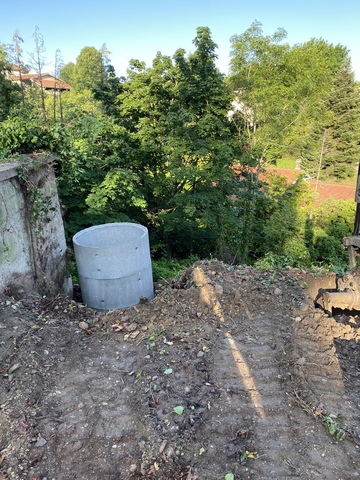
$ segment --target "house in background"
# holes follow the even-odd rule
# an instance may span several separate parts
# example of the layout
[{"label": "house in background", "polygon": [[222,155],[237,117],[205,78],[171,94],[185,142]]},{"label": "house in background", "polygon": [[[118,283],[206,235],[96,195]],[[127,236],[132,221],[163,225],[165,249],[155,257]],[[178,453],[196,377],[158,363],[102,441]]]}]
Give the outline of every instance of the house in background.
[{"label": "house in background", "polygon": [[14,68],[11,73],[9,77],[10,80],[20,85],[21,83],[26,86],[34,86],[39,88],[43,87],[44,91],[57,92],[70,91],[71,86],[65,82],[52,75],[47,73],[37,74],[25,73],[21,73],[21,77],[19,70]]}]

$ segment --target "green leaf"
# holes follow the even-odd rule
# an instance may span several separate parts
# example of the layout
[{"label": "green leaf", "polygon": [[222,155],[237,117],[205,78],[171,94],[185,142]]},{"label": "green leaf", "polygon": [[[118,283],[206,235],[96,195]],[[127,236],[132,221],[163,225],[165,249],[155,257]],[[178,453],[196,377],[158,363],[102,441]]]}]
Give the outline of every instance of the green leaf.
[{"label": "green leaf", "polygon": [[234,480],[235,477],[234,476],[232,473],[229,473],[225,475],[225,480]]},{"label": "green leaf", "polygon": [[331,422],[331,424],[329,421],[328,426],[328,428],[329,434],[333,436],[336,433],[337,427],[335,422]]},{"label": "green leaf", "polygon": [[182,415],[184,411],[184,407],[182,406],[176,406],[175,408],[174,406],[173,412],[177,414],[178,415]]},{"label": "green leaf", "polygon": [[169,375],[173,373],[173,369],[172,368],[168,368],[164,370],[164,374]]},{"label": "green leaf", "polygon": [[205,450],[202,446],[199,451],[199,455],[203,455],[201,454],[205,453]]}]

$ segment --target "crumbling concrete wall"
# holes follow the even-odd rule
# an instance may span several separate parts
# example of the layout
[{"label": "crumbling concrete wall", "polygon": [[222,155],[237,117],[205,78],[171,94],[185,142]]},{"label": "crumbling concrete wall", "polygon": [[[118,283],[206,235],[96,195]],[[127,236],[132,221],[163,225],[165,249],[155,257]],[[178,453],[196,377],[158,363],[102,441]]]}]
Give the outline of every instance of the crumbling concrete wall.
[{"label": "crumbling concrete wall", "polygon": [[0,290],[3,291],[12,286],[21,286],[28,290],[34,290],[46,295],[54,295],[58,293],[72,295],[71,279],[67,273],[66,248],[64,229],[58,197],[52,156],[34,155],[21,160],[21,163],[5,164],[0,164]]}]

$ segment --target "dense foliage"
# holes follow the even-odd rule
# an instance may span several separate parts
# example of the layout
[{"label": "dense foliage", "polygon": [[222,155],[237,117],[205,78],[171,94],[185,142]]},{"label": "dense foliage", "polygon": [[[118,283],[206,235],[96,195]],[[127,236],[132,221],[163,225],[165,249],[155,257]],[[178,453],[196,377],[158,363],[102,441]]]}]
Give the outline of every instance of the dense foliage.
[{"label": "dense foliage", "polygon": [[[23,66],[19,32],[14,35],[13,44],[0,50],[0,154],[2,158],[39,150],[55,152],[58,158],[57,175],[68,239],[81,228],[106,222],[129,221],[141,223],[149,227],[153,257],[178,259],[215,256],[226,260],[270,266],[294,265],[298,266],[325,265],[340,270],[347,262],[341,237],[351,234],[355,205],[345,202],[314,209],[316,195],[301,177],[290,186],[282,178],[264,175],[264,167],[283,160],[292,161],[301,160],[302,170],[314,177],[339,179],[355,175],[359,158],[360,97],[345,47],[314,39],[292,47],[286,43],[286,32],[280,29],[271,36],[264,36],[260,22],[255,22],[243,34],[232,36],[230,74],[225,78],[216,67],[216,46],[207,27],[199,27],[194,42],[194,52],[188,55],[180,48],[171,58],[158,53],[150,67],[138,60],[131,60],[126,78],[118,78],[109,60],[105,43],[100,50],[87,46],[82,49],[75,63],[62,64],[61,54],[57,50],[55,74],[72,86],[71,91],[46,95],[42,89],[15,84],[5,77],[11,65]],[[41,33],[36,29],[34,59],[41,73],[44,50]]]},{"label": "dense foliage", "polygon": [[12,107],[17,104],[20,100],[20,88],[15,84],[8,79],[7,78],[6,74],[10,72],[11,68],[10,64],[6,58],[5,48],[0,44],[0,121],[5,120],[9,114]]}]

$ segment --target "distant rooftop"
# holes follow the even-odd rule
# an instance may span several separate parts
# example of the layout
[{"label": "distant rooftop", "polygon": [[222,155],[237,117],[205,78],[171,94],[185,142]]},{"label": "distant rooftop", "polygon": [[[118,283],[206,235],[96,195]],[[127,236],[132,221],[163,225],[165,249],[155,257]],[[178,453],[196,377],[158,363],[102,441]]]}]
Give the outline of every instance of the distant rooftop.
[{"label": "distant rooftop", "polygon": [[[21,80],[24,84],[36,86],[40,88],[42,83],[43,88],[46,90],[56,90],[67,91],[71,90],[71,86],[62,80],[52,75],[47,73],[40,74],[30,74],[26,73],[21,75]],[[17,74],[13,74],[9,77],[12,82],[20,83],[20,77],[19,73],[15,73]]]}]

